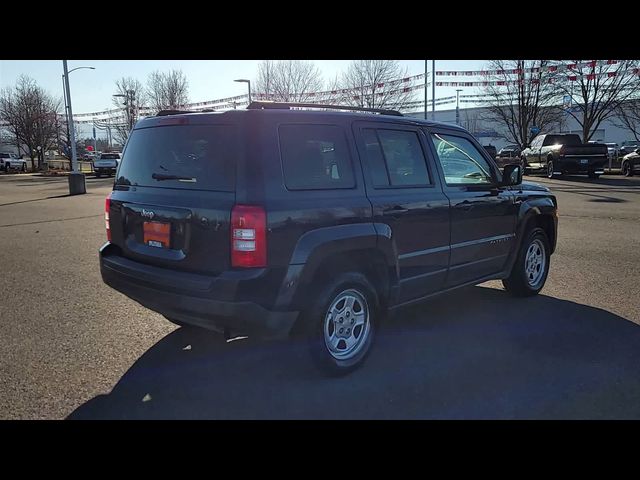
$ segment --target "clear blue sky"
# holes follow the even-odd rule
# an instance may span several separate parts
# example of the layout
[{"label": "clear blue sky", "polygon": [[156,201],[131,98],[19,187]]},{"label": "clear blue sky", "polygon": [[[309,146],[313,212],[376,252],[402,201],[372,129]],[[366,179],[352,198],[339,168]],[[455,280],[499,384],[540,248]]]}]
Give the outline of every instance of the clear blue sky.
[{"label": "clear blue sky", "polygon": [[[246,93],[246,85],[233,82],[235,78],[247,78],[252,80],[256,77],[257,67],[261,60],[80,60],[69,60],[68,69],[80,66],[94,66],[95,70],[78,70],[70,74],[70,84],[73,110],[75,114],[102,110],[113,108],[111,101],[116,80],[124,76],[131,76],[145,83],[149,73],[155,70],[181,69],[185,74],[189,83],[189,98],[192,103]],[[0,60],[0,88],[13,86],[20,75],[25,74],[35,79],[38,84],[52,94],[62,96],[62,60],[56,60]],[[479,70],[487,64],[485,60],[437,60],[436,70]],[[319,60],[314,62],[322,72],[325,80],[333,79],[348,67],[349,60]],[[410,76],[424,72],[424,60],[404,60],[400,63],[407,68]],[[437,87],[436,97],[455,95],[455,87]],[[468,88],[469,93],[477,93],[475,88]],[[456,80],[453,78],[440,78],[444,80]],[[429,88],[429,99],[432,94]],[[448,105],[441,108],[452,108]]]}]

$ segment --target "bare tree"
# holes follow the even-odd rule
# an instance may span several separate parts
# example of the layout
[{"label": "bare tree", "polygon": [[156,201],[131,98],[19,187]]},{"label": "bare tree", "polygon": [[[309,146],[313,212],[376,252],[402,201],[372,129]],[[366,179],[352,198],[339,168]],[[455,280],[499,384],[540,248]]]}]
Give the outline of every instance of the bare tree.
[{"label": "bare tree", "polygon": [[122,114],[118,116],[116,122],[113,127],[114,135],[119,143],[125,144],[128,138],[129,133],[135,124],[138,116],[139,109],[145,105],[147,98],[147,93],[139,80],[131,77],[123,77],[115,82],[116,88],[116,92],[112,98],[113,105],[122,109]]},{"label": "bare tree", "polygon": [[40,169],[45,152],[56,146],[60,125],[56,114],[61,105],[61,99],[55,98],[40,87],[30,77],[22,75],[18,79],[14,88],[8,87],[0,91],[0,120],[6,122],[9,135],[15,137],[20,145],[33,161],[37,158],[37,169]]},{"label": "bare tree", "polygon": [[611,122],[616,126],[630,131],[636,141],[640,141],[640,98],[635,97],[621,103],[618,107],[615,113],[615,119]]},{"label": "bare tree", "polygon": [[147,80],[147,99],[150,107],[156,113],[162,110],[169,109],[178,109],[188,102],[188,82],[186,77],[181,70],[172,70],[168,72],[155,71],[150,74]]},{"label": "bare tree", "polygon": [[494,60],[489,62],[487,69],[495,73],[488,75],[486,79],[488,85],[483,88],[483,93],[488,97],[482,119],[494,123],[500,127],[500,132],[505,140],[510,143],[517,144],[521,149],[528,145],[535,135],[531,133],[531,127],[538,127],[543,133],[559,126],[563,117],[562,109],[557,106],[558,96],[553,84],[548,83],[551,75],[548,71],[549,62],[545,60]]},{"label": "bare tree", "polygon": [[265,60],[259,64],[257,77],[254,83],[257,96],[264,95],[264,100],[272,100],[272,96],[275,95],[275,90],[274,86],[275,78],[276,62],[269,60]]},{"label": "bare tree", "polygon": [[[57,123],[57,139],[58,151],[69,160],[71,160],[71,141],[69,127],[66,121],[61,121],[58,116]],[[76,142],[76,151],[80,153],[81,149],[79,139],[81,135],[80,126],[77,122],[74,122],[74,131]]]},{"label": "bare tree", "polygon": [[351,63],[340,79],[340,89],[348,91],[339,93],[338,102],[354,106],[370,108],[384,108],[401,110],[410,102],[414,100],[415,94],[412,83],[409,79],[407,68],[402,68],[399,62],[394,60],[356,60]]},{"label": "bare tree", "polygon": [[307,102],[313,100],[313,95],[309,95],[321,90],[323,83],[321,72],[316,65],[310,62],[293,60],[285,61],[263,61],[258,68],[258,73],[255,85],[258,95],[263,95],[268,100],[286,102]]},{"label": "bare tree", "polygon": [[595,61],[572,60],[569,67],[562,70],[558,69],[553,76],[557,89],[565,96],[571,97],[572,108],[568,110],[569,115],[575,119],[582,128],[583,133],[582,137],[584,142],[589,141],[600,125],[605,120],[616,115],[623,103],[634,95],[640,87],[639,77],[635,70],[638,66],[638,60],[621,60],[614,63],[607,61]]}]

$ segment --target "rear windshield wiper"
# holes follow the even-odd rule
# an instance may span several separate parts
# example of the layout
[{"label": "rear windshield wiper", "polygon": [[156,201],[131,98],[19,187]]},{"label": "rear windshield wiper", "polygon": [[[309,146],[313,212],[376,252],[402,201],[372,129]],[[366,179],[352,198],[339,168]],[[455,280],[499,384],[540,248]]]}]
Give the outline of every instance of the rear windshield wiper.
[{"label": "rear windshield wiper", "polygon": [[195,183],[197,181],[196,178],[176,175],[172,175],[159,173],[153,173],[152,178],[159,181],[166,180],[175,180]]}]

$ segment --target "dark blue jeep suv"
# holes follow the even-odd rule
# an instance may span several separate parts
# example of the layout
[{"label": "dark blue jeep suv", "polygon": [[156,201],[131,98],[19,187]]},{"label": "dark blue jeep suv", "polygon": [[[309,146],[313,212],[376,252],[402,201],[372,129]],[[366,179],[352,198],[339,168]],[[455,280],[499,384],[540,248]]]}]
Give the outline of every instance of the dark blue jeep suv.
[{"label": "dark blue jeep suv", "polygon": [[100,249],[101,274],[105,283],[177,324],[197,325],[229,335],[241,334],[271,336],[305,335],[313,358],[329,373],[343,374],[361,365],[371,348],[377,328],[387,312],[449,290],[501,278],[507,291],[518,296],[536,295],[544,286],[557,236],[557,202],[546,187],[522,183],[521,165],[506,165],[502,173],[482,146],[465,130],[457,126],[411,118],[389,110],[350,109],[346,107],[254,102],[246,110],[200,113],[165,111],[139,121],[129,137],[104,211],[108,242]]}]

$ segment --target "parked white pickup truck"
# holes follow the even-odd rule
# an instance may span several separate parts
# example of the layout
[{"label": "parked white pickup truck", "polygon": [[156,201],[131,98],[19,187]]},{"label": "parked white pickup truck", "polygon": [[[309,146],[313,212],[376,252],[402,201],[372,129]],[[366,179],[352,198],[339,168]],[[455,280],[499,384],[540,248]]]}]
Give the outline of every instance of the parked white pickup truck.
[{"label": "parked white pickup truck", "polygon": [[108,175],[115,174],[120,158],[120,154],[115,152],[105,152],[100,155],[99,159],[94,161],[93,165],[96,178],[100,178],[104,174]]},{"label": "parked white pickup truck", "polygon": [[20,158],[14,153],[6,153],[0,152],[0,170],[3,171],[8,172],[13,169],[25,172],[27,167],[26,166],[26,161]]}]

